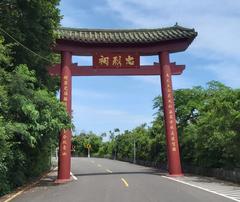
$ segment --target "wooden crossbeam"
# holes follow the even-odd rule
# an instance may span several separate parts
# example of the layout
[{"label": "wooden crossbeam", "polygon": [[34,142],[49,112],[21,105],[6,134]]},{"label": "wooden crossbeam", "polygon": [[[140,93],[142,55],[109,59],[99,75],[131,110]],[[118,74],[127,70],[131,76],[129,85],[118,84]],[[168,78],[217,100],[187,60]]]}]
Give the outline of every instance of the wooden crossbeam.
[{"label": "wooden crossbeam", "polygon": [[[99,69],[95,68],[92,66],[78,66],[75,62],[71,67],[72,76],[130,76],[157,75],[161,75],[161,70],[158,63],[154,63],[154,65],[144,65],[137,68],[124,68],[118,69],[109,67],[105,69]],[[170,63],[171,67],[172,75],[178,75],[182,74],[183,70],[185,69],[185,65],[177,65],[174,63]],[[59,76],[60,74],[60,69],[61,65],[59,64],[53,65],[55,66],[49,68],[48,71],[51,76]]]}]

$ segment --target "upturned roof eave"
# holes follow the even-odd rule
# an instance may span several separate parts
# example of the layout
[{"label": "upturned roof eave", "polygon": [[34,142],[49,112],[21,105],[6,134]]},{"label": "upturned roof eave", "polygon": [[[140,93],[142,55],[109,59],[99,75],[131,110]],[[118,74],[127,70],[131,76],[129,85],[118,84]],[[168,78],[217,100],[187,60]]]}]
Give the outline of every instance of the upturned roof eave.
[{"label": "upturned roof eave", "polygon": [[193,39],[197,36],[197,32],[193,29],[183,27],[176,25],[172,27],[149,29],[92,29],[74,28],[70,28],[62,27],[57,30],[57,39],[61,41],[70,41],[82,43],[87,44],[101,44],[99,43],[106,44],[148,44],[166,41],[176,40]]}]

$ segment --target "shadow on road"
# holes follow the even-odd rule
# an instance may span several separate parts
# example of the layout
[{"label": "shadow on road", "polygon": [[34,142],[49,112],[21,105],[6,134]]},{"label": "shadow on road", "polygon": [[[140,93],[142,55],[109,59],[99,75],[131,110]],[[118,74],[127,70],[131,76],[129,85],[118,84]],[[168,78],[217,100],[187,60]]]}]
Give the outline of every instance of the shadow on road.
[{"label": "shadow on road", "polygon": [[139,174],[154,175],[158,175],[160,176],[167,175],[167,173],[163,171],[155,170],[151,170],[153,171],[139,171],[127,172],[129,171],[123,172],[115,172],[111,173],[107,172],[91,173],[75,173],[74,175],[78,177],[79,176],[91,176],[106,175],[135,175]]},{"label": "shadow on road", "polygon": [[[152,175],[163,176],[168,174],[166,172],[154,169],[151,170],[147,169],[147,171],[143,171],[129,172],[128,171],[124,172],[115,172],[111,173],[107,172],[89,173],[75,173],[73,174],[77,177],[90,176],[96,176],[119,175],[139,175],[143,174],[148,175]],[[52,171],[49,175],[39,181],[39,183],[35,186],[38,187],[45,187],[52,186],[56,186],[59,184],[55,184],[54,181],[56,180],[57,176],[57,171]]]},{"label": "shadow on road", "polygon": [[57,171],[54,170],[52,171],[45,177],[40,180],[39,183],[37,183],[36,187],[43,187],[52,186],[56,186],[57,184],[53,182],[56,180],[57,176]]}]

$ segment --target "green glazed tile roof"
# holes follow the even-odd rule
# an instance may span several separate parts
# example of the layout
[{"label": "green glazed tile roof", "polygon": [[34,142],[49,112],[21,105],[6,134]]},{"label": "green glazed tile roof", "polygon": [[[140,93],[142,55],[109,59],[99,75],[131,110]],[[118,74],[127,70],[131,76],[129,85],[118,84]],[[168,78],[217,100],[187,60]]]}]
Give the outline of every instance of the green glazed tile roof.
[{"label": "green glazed tile roof", "polygon": [[194,39],[197,35],[194,29],[190,29],[175,25],[175,26],[163,28],[153,29],[129,29],[124,30],[110,29],[84,29],[68,28],[62,27],[57,30],[57,39],[76,41],[83,43],[91,44],[98,43],[110,43],[114,44],[123,43],[127,43],[131,44],[136,43],[150,43],[166,41],[184,39]]}]

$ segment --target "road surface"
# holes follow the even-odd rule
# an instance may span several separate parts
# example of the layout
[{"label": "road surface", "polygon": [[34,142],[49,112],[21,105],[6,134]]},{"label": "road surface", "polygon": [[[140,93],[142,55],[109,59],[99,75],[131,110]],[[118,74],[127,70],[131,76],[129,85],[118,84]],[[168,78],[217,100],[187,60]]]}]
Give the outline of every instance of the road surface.
[{"label": "road surface", "polygon": [[124,162],[105,159],[91,158],[72,158],[72,170],[75,180],[69,183],[60,185],[54,185],[53,180],[56,175],[56,171],[46,178],[34,187],[18,196],[10,201],[19,202],[231,202],[234,200],[191,186],[175,181],[166,177],[166,173],[161,173],[157,170]]}]

